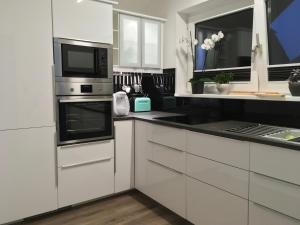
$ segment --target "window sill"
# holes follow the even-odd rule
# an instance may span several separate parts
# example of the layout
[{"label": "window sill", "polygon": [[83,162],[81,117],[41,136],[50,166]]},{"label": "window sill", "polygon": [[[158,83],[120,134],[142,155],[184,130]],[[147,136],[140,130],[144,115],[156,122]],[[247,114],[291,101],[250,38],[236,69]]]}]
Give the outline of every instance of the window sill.
[{"label": "window sill", "polygon": [[293,101],[300,102],[300,97],[297,97],[288,95],[281,97],[260,96],[257,96],[253,94],[247,94],[249,95],[243,94],[230,94],[226,95],[220,94],[193,94],[187,93],[183,94],[175,93],[175,96],[178,97],[184,97],[199,98],[203,98],[222,99],[234,99],[255,100],[274,101]]}]

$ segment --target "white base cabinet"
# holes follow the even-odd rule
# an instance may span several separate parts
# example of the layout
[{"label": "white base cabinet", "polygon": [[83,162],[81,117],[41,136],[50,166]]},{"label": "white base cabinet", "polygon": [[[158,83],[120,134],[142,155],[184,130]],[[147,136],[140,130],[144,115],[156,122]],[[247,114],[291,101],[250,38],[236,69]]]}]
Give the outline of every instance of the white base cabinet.
[{"label": "white base cabinet", "polygon": [[58,148],[58,197],[59,207],[63,207],[84,202],[112,194],[114,193],[114,143],[112,139],[111,141],[107,141],[84,144],[80,145],[68,146]]},{"label": "white base cabinet", "polygon": [[247,225],[248,221],[248,200],[246,200],[223,191],[214,187],[196,180],[188,177],[187,180],[187,219],[196,225]]},{"label": "white base cabinet", "polygon": [[147,194],[152,198],[169,209],[181,216],[185,218],[185,207],[186,209],[185,200],[185,178],[184,174],[177,171],[164,166],[153,161],[148,161],[146,167],[147,165],[147,187],[148,191]]},{"label": "white base cabinet", "polygon": [[56,163],[55,131],[55,127],[47,127],[43,128],[25,129],[20,130],[0,131],[0,175],[1,179],[0,190],[0,224],[6,223],[43,213],[57,209]]},{"label": "white base cabinet", "polygon": [[134,129],[133,124],[135,123],[131,120],[127,121],[118,121],[114,123],[115,127],[115,193],[126,191],[134,188]]},{"label": "white base cabinet", "polygon": [[300,225],[300,221],[277,212],[254,203],[250,203],[249,206],[249,225]]},{"label": "white base cabinet", "polygon": [[53,4],[53,33],[54,37],[96,42],[112,44],[113,42],[113,9],[111,4],[109,4],[91,0],[81,1],[81,2],[74,0],[52,0]]}]

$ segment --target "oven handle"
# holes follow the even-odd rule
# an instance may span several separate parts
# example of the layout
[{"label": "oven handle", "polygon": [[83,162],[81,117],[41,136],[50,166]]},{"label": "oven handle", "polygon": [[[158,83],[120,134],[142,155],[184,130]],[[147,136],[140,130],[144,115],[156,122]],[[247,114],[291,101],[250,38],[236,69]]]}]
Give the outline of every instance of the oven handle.
[{"label": "oven handle", "polygon": [[85,102],[100,102],[111,101],[114,99],[110,98],[89,98],[91,99],[86,98],[88,99],[59,99],[59,103],[70,103]]}]

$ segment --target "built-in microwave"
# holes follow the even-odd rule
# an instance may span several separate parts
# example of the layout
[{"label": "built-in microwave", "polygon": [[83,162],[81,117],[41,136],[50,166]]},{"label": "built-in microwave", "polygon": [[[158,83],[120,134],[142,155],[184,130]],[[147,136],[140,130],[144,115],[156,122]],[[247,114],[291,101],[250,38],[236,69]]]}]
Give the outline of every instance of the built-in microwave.
[{"label": "built-in microwave", "polygon": [[54,53],[55,71],[56,81],[67,82],[74,82],[74,80],[80,82],[112,82],[113,74],[113,54],[112,45],[99,43],[81,41],[57,38],[54,38]]}]

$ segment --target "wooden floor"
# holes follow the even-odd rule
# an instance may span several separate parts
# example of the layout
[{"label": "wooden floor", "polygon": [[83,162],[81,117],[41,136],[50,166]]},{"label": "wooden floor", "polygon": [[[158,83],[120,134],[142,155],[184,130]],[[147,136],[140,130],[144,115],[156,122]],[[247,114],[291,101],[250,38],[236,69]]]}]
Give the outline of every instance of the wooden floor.
[{"label": "wooden floor", "polygon": [[30,219],[18,224],[27,225],[189,225],[191,224],[150,199],[139,192],[135,191],[122,195],[105,199],[79,206],[55,213],[36,218]]}]

